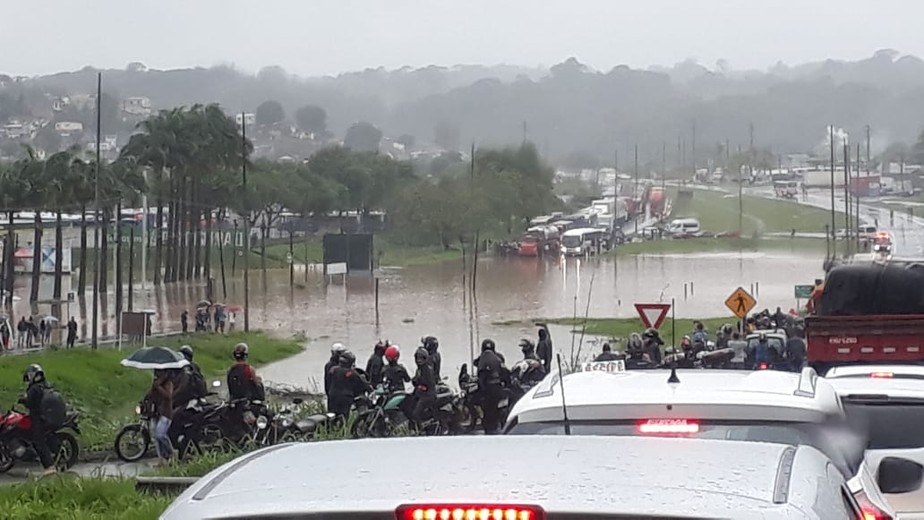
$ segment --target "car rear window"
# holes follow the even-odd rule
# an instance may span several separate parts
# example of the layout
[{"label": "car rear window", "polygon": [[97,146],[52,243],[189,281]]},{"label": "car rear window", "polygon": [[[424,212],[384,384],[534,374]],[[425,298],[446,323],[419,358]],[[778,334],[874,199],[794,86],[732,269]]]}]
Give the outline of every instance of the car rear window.
[{"label": "car rear window", "polygon": [[868,438],[868,449],[912,449],[924,447],[924,403],[868,402],[861,400],[854,400],[846,399],[844,404],[847,414],[853,418],[861,427],[865,428]]},{"label": "car rear window", "polygon": [[[797,446],[802,445],[812,446],[828,456],[847,478],[854,475],[862,460],[866,446],[863,439],[852,432],[851,426],[846,423],[767,422],[745,421],[698,421],[697,433],[670,434],[666,436],[674,437],[769,443]],[[615,420],[611,421],[571,421],[571,435],[620,436],[665,436],[661,434],[645,434],[640,431],[640,420]],[[506,433],[510,435],[565,435],[564,423],[559,421],[512,423]]]}]

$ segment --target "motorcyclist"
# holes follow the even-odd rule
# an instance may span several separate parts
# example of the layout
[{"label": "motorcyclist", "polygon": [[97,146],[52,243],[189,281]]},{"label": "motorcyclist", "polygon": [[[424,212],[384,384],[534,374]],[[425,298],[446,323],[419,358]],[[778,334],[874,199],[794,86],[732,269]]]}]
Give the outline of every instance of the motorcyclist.
[{"label": "motorcyclist", "polygon": [[504,369],[502,359],[495,353],[496,345],[492,339],[484,339],[481,346],[481,353],[478,363],[478,372],[479,388],[482,395],[483,427],[486,435],[496,434],[499,427],[500,415],[498,408],[500,402],[504,396],[504,390],[502,385]]},{"label": "motorcyclist", "polygon": [[400,348],[396,345],[390,345],[385,350],[384,354],[387,364],[383,370],[383,382],[388,392],[401,392],[405,391],[405,383],[410,382],[411,379],[405,367],[398,362],[400,355]]},{"label": "motorcyclist", "polygon": [[375,387],[382,383],[382,374],[384,367],[384,353],[389,343],[379,340],[374,347],[373,353],[368,360],[366,366],[366,376],[370,384]]},{"label": "motorcyclist", "polygon": [[339,365],[339,359],[342,353],[346,351],[346,347],[340,342],[335,342],[330,348],[331,355],[329,360],[324,367],[324,389],[325,395],[329,396],[331,369]]},{"label": "motorcyclist", "polygon": [[43,476],[50,475],[56,473],[53,457],[47,443],[48,435],[62,425],[57,423],[63,423],[63,418],[66,414],[66,406],[56,392],[50,392],[51,388],[47,382],[42,367],[37,364],[31,364],[26,369],[23,376],[23,382],[27,383],[26,395],[18,401],[28,408],[31,421],[31,432],[33,446],[44,469]]},{"label": "motorcyclist", "polygon": [[750,354],[749,359],[752,369],[757,369],[761,367],[761,365],[768,365],[772,360],[772,348],[769,344],[766,334],[761,333],[756,344],[753,348]]},{"label": "motorcyclist", "polygon": [[519,346],[524,357],[522,358],[525,360],[535,360],[540,361],[540,360],[536,353],[536,347],[530,340],[526,339],[520,339]]},{"label": "motorcyclist", "polygon": [[730,324],[726,323],[721,328],[717,334],[716,341],[716,348],[719,349],[727,348],[728,344],[732,337],[733,333],[733,328]]},{"label": "motorcyclist", "polygon": [[744,369],[746,361],[747,349],[748,346],[747,341],[741,339],[739,332],[733,332],[732,337],[727,346],[733,350],[734,354],[729,363],[732,369]]},{"label": "motorcyclist", "polygon": [[786,356],[789,360],[791,371],[800,372],[804,364],[806,349],[804,338],[803,340],[804,330],[800,327],[795,327],[793,337],[788,338],[786,345]]},{"label": "motorcyclist", "polygon": [[543,366],[544,369],[548,374],[551,370],[551,363],[553,350],[551,337],[547,325],[543,323],[544,324],[537,324],[541,327],[538,332],[539,340],[536,346],[536,353]]},{"label": "motorcyclist", "polygon": [[262,380],[256,373],[254,369],[248,364],[249,348],[246,343],[238,343],[233,350],[233,357],[235,362],[229,369],[227,373],[227,383],[230,400],[264,400],[265,396]]},{"label": "motorcyclist", "polygon": [[625,359],[625,356],[613,352],[609,343],[604,343],[602,348],[602,352],[594,358],[594,362],[616,361],[615,360]]},{"label": "motorcyclist", "polygon": [[328,411],[342,417],[348,416],[356,397],[372,390],[369,384],[355,368],[355,355],[349,351],[345,351],[340,354],[337,366],[331,368],[330,373],[331,384],[328,396]]},{"label": "motorcyclist", "polygon": [[650,328],[645,331],[644,338],[644,349],[649,355],[655,364],[660,364],[662,359],[661,347],[665,344],[660,337],[657,329]]},{"label": "motorcyclist", "polygon": [[190,364],[176,372],[174,384],[174,394],[173,401],[174,411],[168,434],[173,445],[178,446],[179,437],[189,418],[197,412],[189,407],[191,401],[206,397],[208,391],[205,379],[199,367],[193,360],[194,354],[192,348],[188,345],[184,345],[178,350]]},{"label": "motorcyclist", "polygon": [[441,355],[438,351],[439,345],[438,339],[433,336],[428,336],[422,339],[422,343],[428,354],[429,360],[437,382],[441,381]]},{"label": "motorcyclist", "polygon": [[[694,350],[704,350],[709,340],[709,336],[702,322],[696,322],[694,330],[692,334],[692,340],[694,344]],[[701,348],[696,345],[697,343],[701,344]]]},{"label": "motorcyclist", "polygon": [[424,422],[436,401],[437,387],[437,380],[429,358],[429,354],[426,348],[422,347],[417,349],[414,356],[417,369],[415,375],[412,380],[414,387],[413,395],[415,404],[410,418],[419,425]]}]

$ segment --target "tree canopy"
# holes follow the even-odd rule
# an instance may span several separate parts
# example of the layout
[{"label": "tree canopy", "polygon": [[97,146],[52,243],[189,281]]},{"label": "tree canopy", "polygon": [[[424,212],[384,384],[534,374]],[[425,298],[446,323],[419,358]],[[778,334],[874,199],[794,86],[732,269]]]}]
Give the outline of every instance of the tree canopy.
[{"label": "tree canopy", "polygon": [[278,123],[285,119],[285,112],[282,106],[278,101],[272,100],[267,100],[260,104],[256,111],[255,117],[257,125],[270,125]]},{"label": "tree canopy", "polygon": [[305,132],[318,133],[324,133],[327,129],[326,121],[327,117],[326,111],[322,107],[315,105],[307,105],[299,108],[294,115],[294,119],[299,128]]},{"label": "tree canopy", "polygon": [[362,121],[353,125],[348,129],[344,139],[344,146],[356,151],[363,152],[373,152],[378,151],[379,145],[383,134],[379,129],[370,123]]}]

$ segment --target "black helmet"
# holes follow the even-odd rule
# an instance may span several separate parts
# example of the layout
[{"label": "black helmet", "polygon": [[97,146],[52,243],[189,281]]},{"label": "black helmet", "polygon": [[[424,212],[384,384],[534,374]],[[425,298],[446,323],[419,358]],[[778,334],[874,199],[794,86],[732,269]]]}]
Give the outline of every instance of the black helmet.
[{"label": "black helmet", "polygon": [[433,336],[429,336],[422,338],[421,342],[428,352],[430,354],[435,353],[438,348],[439,344],[438,339]]},{"label": "black helmet", "polygon": [[530,340],[526,339],[521,339],[519,343],[519,347],[524,354],[535,351],[535,346]]},{"label": "black helmet", "polygon": [[645,337],[650,338],[658,337],[659,335],[658,330],[654,328],[647,328],[644,334]]},{"label": "black helmet", "polygon": [[487,351],[485,350],[495,351],[496,347],[495,342],[490,339],[486,339],[482,341],[481,348],[482,352]]},{"label": "black helmet", "polygon": [[233,354],[234,359],[240,361],[246,360],[249,354],[249,348],[247,344],[242,342],[243,343],[239,343],[234,347]]},{"label": "black helmet", "polygon": [[193,359],[194,355],[192,348],[188,345],[184,345],[180,347],[179,351],[190,363]]},{"label": "black helmet", "polygon": [[425,348],[421,347],[416,350],[414,355],[415,361],[417,365],[423,365],[429,361],[429,354]]},{"label": "black helmet", "polygon": [[44,381],[45,377],[43,369],[40,365],[36,364],[30,364],[26,369],[23,376],[23,381],[27,383],[34,383]]},{"label": "black helmet", "polygon": [[353,367],[355,364],[356,358],[354,354],[348,350],[344,350],[340,355],[338,359],[338,362],[342,367],[347,368]]}]

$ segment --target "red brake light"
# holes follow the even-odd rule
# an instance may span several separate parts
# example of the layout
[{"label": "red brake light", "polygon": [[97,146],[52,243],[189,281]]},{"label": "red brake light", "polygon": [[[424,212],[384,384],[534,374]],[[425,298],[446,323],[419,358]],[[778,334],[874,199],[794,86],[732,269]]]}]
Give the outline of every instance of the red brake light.
[{"label": "red brake light", "polygon": [[769,367],[768,363],[760,363],[758,367],[759,370],[765,370],[769,368]]},{"label": "red brake light", "polygon": [[638,431],[643,434],[693,434],[699,432],[699,422],[682,419],[652,419],[643,422],[638,425]]},{"label": "red brake light", "polygon": [[893,377],[893,373],[891,372],[872,372],[869,377],[876,378],[891,378]]},{"label": "red brake light", "polygon": [[396,511],[397,520],[545,520],[544,510],[537,506],[486,504],[428,504],[426,505],[412,505],[400,506]]},{"label": "red brake light", "polygon": [[871,502],[863,491],[859,491],[853,495],[860,509],[860,520],[893,520],[893,517],[880,509]]}]

